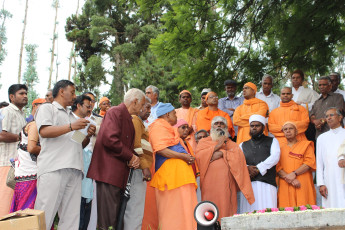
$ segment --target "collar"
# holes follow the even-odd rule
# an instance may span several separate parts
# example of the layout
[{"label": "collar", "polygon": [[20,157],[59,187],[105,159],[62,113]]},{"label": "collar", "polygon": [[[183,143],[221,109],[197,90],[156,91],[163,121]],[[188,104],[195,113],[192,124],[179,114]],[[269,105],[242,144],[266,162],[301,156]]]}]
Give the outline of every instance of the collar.
[{"label": "collar", "polygon": [[72,111],[70,109],[68,106],[66,109],[60,104],[56,101],[55,100],[52,102],[52,106],[53,104],[57,109],[66,111],[68,114]]},{"label": "collar", "polygon": [[72,112],[73,116],[77,119],[81,118],[74,113],[74,112]]},{"label": "collar", "polygon": [[[328,96],[333,96],[335,93],[331,91],[328,93],[327,94],[326,98],[328,98]],[[325,99],[322,94],[321,94],[319,98],[320,99]]]},{"label": "collar", "polygon": [[23,112],[21,111],[23,110],[20,110],[17,106],[12,103],[10,103],[9,106],[11,108],[17,111]]},{"label": "collar", "polygon": [[305,89],[304,88],[303,84],[302,86],[301,86],[296,90],[292,85],[292,90],[297,92],[298,91]]},{"label": "collar", "polygon": [[226,97],[226,100],[230,100],[231,101],[241,98],[235,95],[233,99],[231,99],[228,97]]},{"label": "collar", "polygon": [[343,129],[340,125],[339,127],[334,129],[330,129],[331,132],[335,134],[337,134]]}]

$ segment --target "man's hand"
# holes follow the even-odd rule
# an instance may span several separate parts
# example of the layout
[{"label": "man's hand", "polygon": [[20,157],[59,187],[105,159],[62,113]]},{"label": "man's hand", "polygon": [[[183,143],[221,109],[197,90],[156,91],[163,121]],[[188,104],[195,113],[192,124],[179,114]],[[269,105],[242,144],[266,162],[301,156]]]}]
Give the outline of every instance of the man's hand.
[{"label": "man's hand", "polygon": [[214,152],[218,151],[228,139],[229,138],[225,136],[221,136],[223,137],[220,137],[217,144],[214,149]]},{"label": "man's hand", "polygon": [[340,160],[338,161],[338,165],[340,168],[344,168],[345,166],[345,159]]},{"label": "man's hand", "polygon": [[321,185],[319,189],[320,194],[325,198],[327,199],[328,195],[328,191],[326,186],[325,185]]},{"label": "man's hand", "polygon": [[248,170],[249,174],[250,174],[250,178],[253,178],[259,174],[259,171],[257,167],[255,166],[249,165],[247,166]]},{"label": "man's hand", "polygon": [[87,137],[89,138],[94,135],[95,135],[96,130],[96,126],[91,124],[90,125],[87,131],[88,133]]},{"label": "man's hand", "polygon": [[219,151],[215,151],[217,152],[214,152],[211,158],[210,162],[212,162],[219,159],[223,157],[223,152]]},{"label": "man's hand", "polygon": [[319,118],[321,119],[314,119],[313,122],[315,126],[315,127],[317,130],[321,130],[324,124],[326,123],[324,118]]},{"label": "man's hand", "polygon": [[147,168],[143,169],[142,170],[143,176],[143,180],[146,181],[150,181],[151,179],[151,173],[149,169]]},{"label": "man's hand", "polygon": [[84,118],[81,118],[76,121],[72,123],[71,124],[72,129],[75,130],[79,130],[85,128],[89,122],[88,120]]},{"label": "man's hand", "polygon": [[235,112],[234,111],[236,110],[232,108],[227,108],[227,110]]},{"label": "man's hand", "polygon": [[188,154],[181,153],[183,154],[181,159],[184,160],[187,164],[192,165],[194,163],[195,159],[192,155]]},{"label": "man's hand", "polygon": [[292,183],[292,181],[296,179],[296,174],[293,172],[290,173],[285,176],[285,181],[290,184]]},{"label": "man's hand", "polygon": [[140,164],[140,160],[139,157],[138,157],[135,155],[133,155],[133,156],[129,162],[128,161],[128,166],[131,168],[137,169],[138,168]]},{"label": "man's hand", "polygon": [[294,179],[291,184],[296,188],[300,188],[301,186],[301,184],[298,179]]}]

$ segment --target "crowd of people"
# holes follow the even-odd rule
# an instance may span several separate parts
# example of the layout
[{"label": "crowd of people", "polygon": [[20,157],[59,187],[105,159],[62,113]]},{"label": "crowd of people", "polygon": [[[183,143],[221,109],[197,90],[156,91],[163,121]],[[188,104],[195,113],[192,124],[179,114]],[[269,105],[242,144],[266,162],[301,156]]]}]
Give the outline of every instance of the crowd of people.
[{"label": "crowd of people", "polygon": [[[32,102],[32,113],[26,118],[23,109],[27,104],[27,85],[15,84],[8,88],[9,103],[1,103],[0,164],[0,216],[26,208],[44,210],[47,229],[54,229],[54,222],[58,221],[58,229],[119,229],[129,230],[146,229],[197,229],[193,211],[199,201],[212,201],[219,208],[219,218],[266,208],[286,207],[317,204],[327,208],[345,208],[345,131],[343,127],[345,108],[345,92],[339,89],[340,73],[334,73],[319,78],[318,85],[320,94],[304,86],[304,73],[300,70],[294,70],[291,76],[292,87],[281,87],[280,96],[273,93],[273,76],[263,75],[261,89],[257,92],[257,85],[250,82],[245,83],[241,95],[237,95],[237,81],[228,79],[224,82],[226,97],[219,99],[217,93],[208,88],[203,89],[200,96],[200,107],[191,108],[192,94],[186,89],[176,95],[182,107],[176,109],[169,103],[159,102],[159,89],[151,85],[142,90],[133,88],[126,92],[122,103],[113,107],[106,96],[98,101],[99,113],[95,113],[96,97],[91,91],[76,96],[74,83],[67,80],[58,81],[52,90],[48,91],[45,98],[38,98]],[[122,213],[123,197],[129,176],[131,185],[126,209]],[[317,200],[317,194],[323,198],[320,204]],[[10,184],[11,176],[16,185]]]}]

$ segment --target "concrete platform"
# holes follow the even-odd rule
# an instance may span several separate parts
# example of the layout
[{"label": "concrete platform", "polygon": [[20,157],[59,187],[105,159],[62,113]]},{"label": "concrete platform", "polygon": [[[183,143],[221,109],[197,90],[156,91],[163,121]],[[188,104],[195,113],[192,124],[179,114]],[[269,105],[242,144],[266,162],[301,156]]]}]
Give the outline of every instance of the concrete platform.
[{"label": "concrete platform", "polygon": [[286,211],[282,212],[276,212],[244,215],[229,217],[222,218],[221,223],[221,230],[244,229],[332,229],[336,230],[345,229],[345,209],[324,209],[322,210],[317,210],[290,212]]}]

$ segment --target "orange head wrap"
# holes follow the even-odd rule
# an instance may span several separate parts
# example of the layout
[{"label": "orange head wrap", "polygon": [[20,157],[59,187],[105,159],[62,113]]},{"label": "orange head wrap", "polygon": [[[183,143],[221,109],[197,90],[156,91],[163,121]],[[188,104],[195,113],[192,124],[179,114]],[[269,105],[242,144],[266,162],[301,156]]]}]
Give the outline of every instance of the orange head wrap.
[{"label": "orange head wrap", "polygon": [[191,91],[185,90],[184,90],[179,93],[180,97],[183,93],[187,93],[191,96],[192,96],[190,92]]},{"label": "orange head wrap", "polygon": [[32,103],[32,107],[34,104],[42,104],[46,102],[46,100],[42,98],[37,98],[39,99],[35,99]]},{"label": "orange head wrap", "polygon": [[244,86],[248,86],[249,87],[255,91],[256,94],[257,90],[257,87],[254,83],[250,82],[246,82],[248,83],[244,84]]},{"label": "orange head wrap", "polygon": [[99,104],[102,104],[102,102],[107,101],[111,101],[106,97],[102,97],[99,102]]}]

